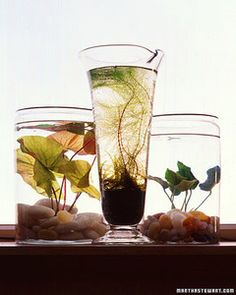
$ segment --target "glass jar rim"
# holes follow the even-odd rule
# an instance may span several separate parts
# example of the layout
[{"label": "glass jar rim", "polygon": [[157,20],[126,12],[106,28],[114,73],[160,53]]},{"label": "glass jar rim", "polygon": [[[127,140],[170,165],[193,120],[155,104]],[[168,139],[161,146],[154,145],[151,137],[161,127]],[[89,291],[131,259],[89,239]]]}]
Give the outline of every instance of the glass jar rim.
[{"label": "glass jar rim", "polygon": [[207,117],[215,119],[219,119],[219,117],[215,115],[211,114],[201,113],[166,113],[162,114],[155,114],[151,117],[157,118],[164,117],[186,116],[187,118],[187,116],[202,117],[200,116],[204,117]]},{"label": "glass jar rim", "polygon": [[38,110],[42,109],[43,110],[52,109],[57,110],[55,109],[75,110],[79,110],[92,111],[92,108],[79,107],[67,106],[31,106],[33,107],[28,107],[17,109],[16,112],[21,112],[25,111]]}]

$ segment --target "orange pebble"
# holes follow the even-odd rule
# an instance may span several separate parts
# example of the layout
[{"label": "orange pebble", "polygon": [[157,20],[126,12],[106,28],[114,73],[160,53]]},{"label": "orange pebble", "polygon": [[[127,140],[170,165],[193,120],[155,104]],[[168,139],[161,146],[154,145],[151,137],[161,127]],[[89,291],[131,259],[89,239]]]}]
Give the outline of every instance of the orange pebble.
[{"label": "orange pebble", "polygon": [[169,216],[165,214],[162,214],[159,219],[159,221],[161,228],[166,229],[172,229],[173,227],[171,220]]},{"label": "orange pebble", "polygon": [[202,221],[204,221],[208,223],[210,222],[210,217],[208,216],[204,213],[200,211],[190,211],[189,214],[196,218],[197,218]]}]

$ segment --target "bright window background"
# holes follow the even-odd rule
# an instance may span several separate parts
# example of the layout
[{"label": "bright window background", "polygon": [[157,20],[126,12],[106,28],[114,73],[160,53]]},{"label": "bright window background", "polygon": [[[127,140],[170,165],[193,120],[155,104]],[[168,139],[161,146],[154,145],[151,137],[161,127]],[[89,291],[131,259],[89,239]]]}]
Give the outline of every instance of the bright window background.
[{"label": "bright window background", "polygon": [[105,43],[134,43],[164,50],[165,56],[159,74],[154,109],[154,113],[185,112],[195,112],[215,114],[220,117],[222,137],[222,166],[223,170],[221,190],[221,216],[224,223],[236,223],[236,200],[234,188],[235,180],[234,172],[236,168],[236,154],[235,150],[236,132],[235,100],[236,96],[236,0],[121,0],[117,1],[105,0],[8,0],[0,0],[0,94],[1,110],[0,121],[2,134],[0,147],[1,159],[0,181],[1,189],[0,223],[14,223],[14,168],[13,161],[14,138],[13,125],[16,108],[41,105],[58,105],[91,106],[88,85],[84,71],[81,67],[78,58],[78,51],[88,46]]}]

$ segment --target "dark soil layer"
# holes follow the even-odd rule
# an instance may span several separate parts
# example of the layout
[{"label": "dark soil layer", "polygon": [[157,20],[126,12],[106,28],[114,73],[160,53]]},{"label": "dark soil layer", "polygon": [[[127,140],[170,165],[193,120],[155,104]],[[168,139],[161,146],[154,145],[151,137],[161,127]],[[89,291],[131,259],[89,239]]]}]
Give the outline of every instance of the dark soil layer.
[{"label": "dark soil layer", "polygon": [[142,217],[144,212],[145,196],[145,192],[138,188],[134,188],[126,187],[127,188],[108,190],[104,190],[102,193],[102,207],[104,216],[108,223],[114,225],[133,225],[139,223]]}]

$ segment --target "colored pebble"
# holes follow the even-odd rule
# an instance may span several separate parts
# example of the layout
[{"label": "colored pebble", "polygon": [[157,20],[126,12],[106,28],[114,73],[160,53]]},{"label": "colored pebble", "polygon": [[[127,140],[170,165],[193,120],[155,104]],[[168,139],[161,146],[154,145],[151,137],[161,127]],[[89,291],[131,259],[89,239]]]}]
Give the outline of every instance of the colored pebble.
[{"label": "colored pebble", "polygon": [[56,240],[58,238],[58,234],[53,230],[49,229],[41,229],[38,233],[38,237],[39,239],[48,240]]},{"label": "colored pebble", "polygon": [[59,223],[67,223],[72,221],[74,217],[75,216],[65,210],[60,210],[59,212],[58,210],[57,216],[57,220],[58,218]]},{"label": "colored pebble", "polygon": [[147,231],[147,236],[154,240],[157,240],[158,239],[161,228],[160,224],[157,220],[156,222],[151,223]]},{"label": "colored pebble", "polygon": [[172,229],[172,227],[173,227],[171,218],[166,214],[162,214],[159,219],[160,227],[164,229]]},{"label": "colored pebble", "polygon": [[38,205],[32,205],[34,206],[30,206],[27,210],[27,213],[32,217],[36,219],[40,219],[47,218],[51,217],[55,215],[55,211],[52,209],[44,206]]}]

